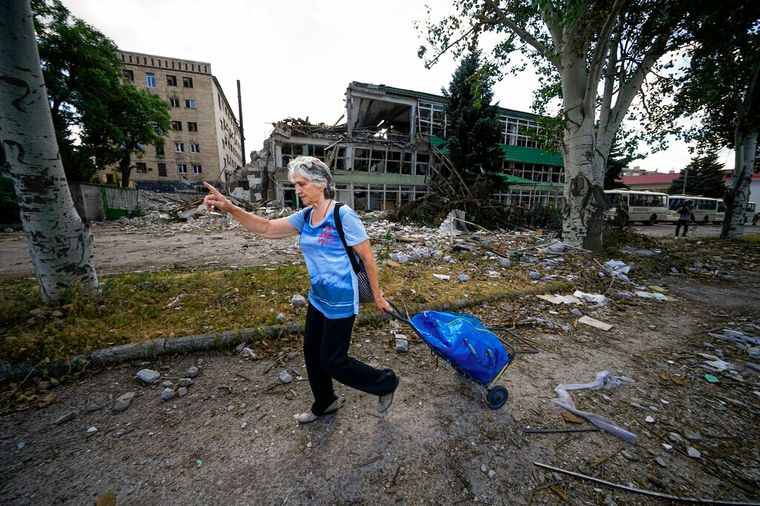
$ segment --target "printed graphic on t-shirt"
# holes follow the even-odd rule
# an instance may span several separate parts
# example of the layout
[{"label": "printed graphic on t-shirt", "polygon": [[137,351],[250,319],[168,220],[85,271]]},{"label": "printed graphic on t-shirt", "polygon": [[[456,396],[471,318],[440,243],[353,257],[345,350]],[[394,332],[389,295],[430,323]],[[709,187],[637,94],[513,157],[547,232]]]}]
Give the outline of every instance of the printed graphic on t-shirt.
[{"label": "printed graphic on t-shirt", "polygon": [[318,244],[321,246],[331,246],[336,237],[336,232],[334,228],[329,225],[325,225],[321,231],[318,236]]}]

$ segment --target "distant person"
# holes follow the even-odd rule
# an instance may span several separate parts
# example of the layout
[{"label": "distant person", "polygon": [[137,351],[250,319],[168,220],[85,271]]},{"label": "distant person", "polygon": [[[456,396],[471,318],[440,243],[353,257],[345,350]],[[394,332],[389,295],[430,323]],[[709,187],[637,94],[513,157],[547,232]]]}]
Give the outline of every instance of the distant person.
[{"label": "distant person", "polygon": [[679,231],[683,225],[683,232],[682,237],[685,237],[688,231],[688,226],[692,216],[691,201],[685,201],[677,210],[679,217],[676,226],[675,233],[675,237],[678,237]]},{"label": "distant person", "polygon": [[[359,309],[358,283],[347,252],[337,231],[334,217],[335,201],[335,187],[328,167],[315,157],[299,156],[288,164],[289,180],[294,183],[296,193],[307,207],[287,217],[271,220],[249,213],[233,204],[207,182],[203,183],[210,192],[203,200],[210,212],[214,208],[228,213],[248,230],[259,236],[274,239],[300,234],[299,242],[310,277],[311,287],[309,292],[304,337],[304,354],[309,383],[315,401],[308,410],[293,417],[301,424],[311,423],[323,416],[338,411],[340,403],[333,389],[333,379],[350,387],[378,396],[378,411],[382,413],[390,407],[399,379],[392,369],[379,370],[348,356],[353,324]],[[364,227],[358,215],[347,206],[341,205],[339,211],[346,242],[363,262],[374,296],[374,303],[379,311],[389,312],[393,309],[383,297],[379,284],[377,265]]]}]

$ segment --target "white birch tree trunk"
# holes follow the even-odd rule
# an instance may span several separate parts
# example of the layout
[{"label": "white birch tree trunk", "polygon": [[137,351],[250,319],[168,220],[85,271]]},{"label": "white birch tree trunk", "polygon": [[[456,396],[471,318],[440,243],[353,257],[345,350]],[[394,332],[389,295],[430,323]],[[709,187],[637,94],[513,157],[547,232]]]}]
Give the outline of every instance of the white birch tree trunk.
[{"label": "white birch tree trunk", "polygon": [[602,230],[605,208],[603,189],[603,167],[597,168],[595,138],[595,110],[586,98],[586,86],[588,79],[588,74],[585,68],[585,60],[581,57],[569,62],[564,62],[561,70],[562,76],[563,108],[565,116],[564,123],[563,151],[565,170],[565,176],[562,239],[569,245],[596,251],[602,250]]},{"label": "white birch tree trunk", "polygon": [[40,286],[42,298],[47,301],[61,298],[68,288],[93,291],[98,285],[92,254],[92,236],[76,212],[60,158],[49,107],[47,91],[43,80],[29,0],[0,0],[0,162],[3,174],[13,180],[23,229],[30,247],[32,260]]},{"label": "white birch tree trunk", "polygon": [[736,146],[735,153],[735,166],[731,191],[731,203],[727,205],[726,213],[721,234],[722,238],[737,239],[742,237],[744,225],[746,218],[746,206],[749,201],[751,181],[756,154],[758,131],[742,136]]}]

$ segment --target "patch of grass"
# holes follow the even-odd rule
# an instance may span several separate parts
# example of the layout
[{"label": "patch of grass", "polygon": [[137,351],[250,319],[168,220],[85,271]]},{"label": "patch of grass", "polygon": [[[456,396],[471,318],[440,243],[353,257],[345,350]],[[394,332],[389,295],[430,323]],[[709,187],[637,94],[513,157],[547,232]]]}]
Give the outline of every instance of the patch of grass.
[{"label": "patch of grass", "polygon": [[[14,363],[27,362],[37,364],[66,359],[78,354],[85,354],[101,348],[162,337],[168,338],[201,333],[213,333],[233,329],[277,324],[276,315],[282,311],[289,322],[302,322],[306,309],[291,307],[290,300],[294,293],[308,294],[309,282],[305,266],[300,263],[253,267],[236,270],[147,272],[119,274],[104,278],[101,292],[88,298],[73,293],[63,302],[45,305],[40,301],[37,281],[33,278],[0,278],[0,362]],[[486,270],[498,268],[495,262],[466,252],[451,255],[458,261],[454,264],[426,260],[394,266],[384,265],[379,273],[385,295],[407,303],[421,304],[433,302],[446,303],[467,297],[478,298],[519,291],[532,285],[524,268],[503,269],[499,278],[487,277]],[[437,280],[432,273],[450,274],[451,280]],[[472,280],[461,284],[456,277],[465,272]],[[370,302],[362,311],[374,311]]]}]

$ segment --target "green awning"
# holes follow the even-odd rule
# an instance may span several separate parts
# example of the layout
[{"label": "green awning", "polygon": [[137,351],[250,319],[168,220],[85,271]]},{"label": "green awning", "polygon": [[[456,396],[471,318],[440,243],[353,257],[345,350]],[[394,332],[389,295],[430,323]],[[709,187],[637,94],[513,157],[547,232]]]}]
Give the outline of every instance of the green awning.
[{"label": "green awning", "polygon": [[542,165],[557,166],[561,167],[564,165],[562,156],[558,153],[552,153],[542,149],[519,146],[507,145],[503,144],[499,146],[503,152],[503,160],[532,164]]},{"label": "green awning", "polygon": [[436,152],[443,154],[449,154],[447,142],[445,138],[437,136],[431,135],[430,134],[429,138],[431,146]]},{"label": "green awning", "polygon": [[[564,165],[562,156],[558,153],[552,153],[542,149],[521,146],[517,146],[501,144],[499,147],[502,151],[504,160],[530,164],[554,166],[562,167]],[[431,135],[429,138],[432,149],[436,152],[442,154],[449,154],[447,142],[445,138]]]},{"label": "green awning", "polygon": [[518,185],[535,186],[540,184],[539,182],[523,178],[509,174],[497,174],[506,184],[511,185]]}]

